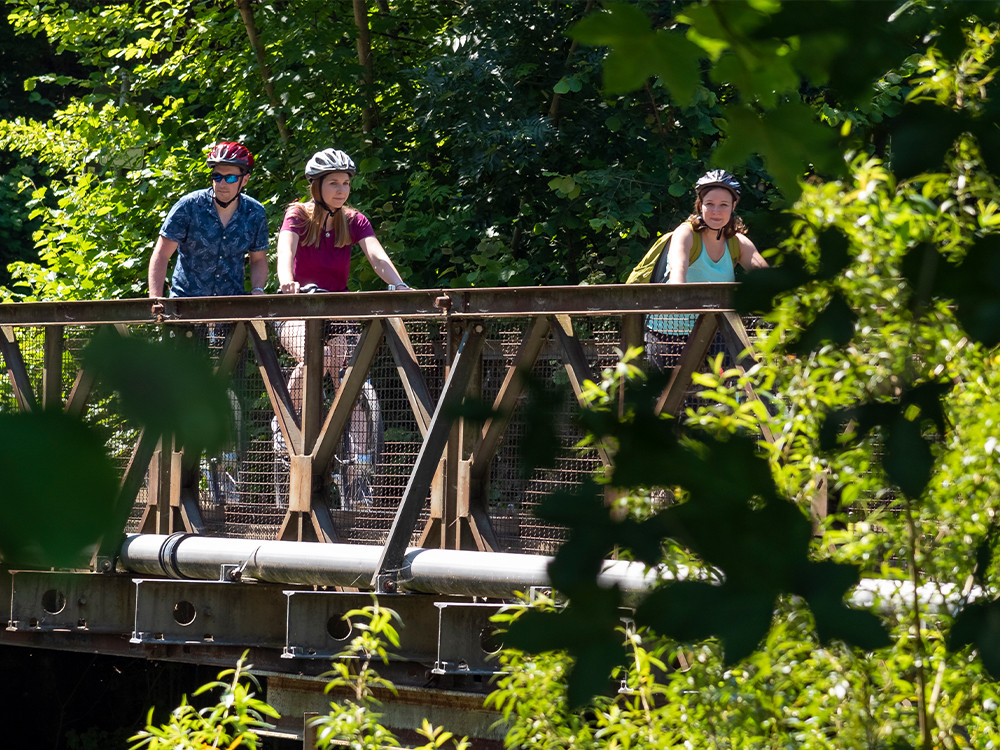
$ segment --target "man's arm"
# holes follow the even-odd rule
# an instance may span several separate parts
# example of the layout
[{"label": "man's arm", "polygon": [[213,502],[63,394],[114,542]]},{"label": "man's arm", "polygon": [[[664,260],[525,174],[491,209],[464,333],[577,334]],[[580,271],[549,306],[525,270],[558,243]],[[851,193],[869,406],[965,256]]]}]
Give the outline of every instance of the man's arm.
[{"label": "man's arm", "polygon": [[249,265],[251,285],[252,289],[251,294],[264,294],[264,288],[268,280],[268,276],[269,272],[267,260],[267,255],[265,251],[249,252]]},{"label": "man's arm", "polygon": [[[148,280],[149,298],[155,298],[163,297],[167,264],[177,248],[178,243],[159,234],[150,260],[148,272]],[[265,277],[266,275],[266,258],[265,260]]]}]

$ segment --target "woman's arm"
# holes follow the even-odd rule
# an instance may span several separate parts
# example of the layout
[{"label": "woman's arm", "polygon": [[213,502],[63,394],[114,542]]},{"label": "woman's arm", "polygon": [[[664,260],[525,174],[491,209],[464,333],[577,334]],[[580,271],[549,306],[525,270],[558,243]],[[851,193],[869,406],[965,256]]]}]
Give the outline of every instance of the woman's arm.
[{"label": "woman's arm", "polygon": [[277,272],[279,284],[279,290],[283,293],[294,293],[298,291],[299,285],[293,278],[293,263],[299,241],[299,235],[291,230],[281,230],[278,235],[277,248],[278,252],[277,263]]},{"label": "woman's arm", "polygon": [[686,274],[689,264],[689,259],[694,237],[693,230],[690,223],[685,222],[674,230],[667,250],[668,254],[668,276],[667,283],[678,284],[686,283]]},{"label": "woman's arm", "polygon": [[390,285],[409,287],[403,280],[378,239],[374,236],[369,236],[360,240],[359,244],[376,273],[384,281]]},{"label": "woman's arm", "polygon": [[756,248],[753,242],[745,235],[737,233],[737,237],[740,244],[740,256],[739,263],[747,270],[760,269],[769,267],[767,262]]}]

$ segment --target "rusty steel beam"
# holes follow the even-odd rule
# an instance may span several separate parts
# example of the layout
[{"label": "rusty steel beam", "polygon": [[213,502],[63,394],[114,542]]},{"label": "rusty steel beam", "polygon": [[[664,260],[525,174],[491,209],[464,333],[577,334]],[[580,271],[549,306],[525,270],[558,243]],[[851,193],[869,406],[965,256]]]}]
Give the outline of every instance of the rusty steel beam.
[{"label": "rusty steel beam", "polygon": [[[3,359],[14,393],[15,398],[21,411],[30,412],[36,410],[38,405],[33,388],[14,329],[8,326],[0,326],[0,355]],[[12,305],[0,305],[1,309]]]},{"label": "rusty steel beam", "polygon": [[0,305],[0,325],[88,325],[130,323],[201,322],[239,320],[286,320],[316,318],[365,319],[385,317],[421,318],[474,317],[512,317],[561,314],[596,316],[665,311],[695,312],[732,310],[731,296],[736,284],[632,285],[609,285],[420,290],[317,294],[182,298],[40,302]]},{"label": "rusty steel beam", "polygon": [[675,416],[679,413],[693,374],[704,362],[718,327],[716,315],[709,314],[699,316],[680,356],[680,363],[673,370],[670,381],[659,398],[655,408],[658,414],[665,413]]},{"label": "rusty steel beam", "polygon": [[466,327],[455,358],[451,365],[444,389],[433,416],[388,535],[382,555],[372,580],[372,586],[379,584],[379,589],[387,591],[395,585],[394,578],[402,563],[406,548],[415,527],[440,459],[445,449],[455,417],[454,412],[466,393],[466,386],[479,365],[483,341],[484,327],[480,322]]}]

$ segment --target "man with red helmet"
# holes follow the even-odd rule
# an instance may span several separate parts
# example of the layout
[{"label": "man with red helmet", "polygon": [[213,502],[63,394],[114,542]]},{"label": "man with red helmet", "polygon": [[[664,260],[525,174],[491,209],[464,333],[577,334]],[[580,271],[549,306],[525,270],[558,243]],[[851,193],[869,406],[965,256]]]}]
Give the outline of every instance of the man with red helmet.
[{"label": "man with red helmet", "polygon": [[261,203],[242,193],[254,164],[253,155],[244,145],[234,142],[220,142],[213,147],[207,159],[213,181],[210,187],[189,193],[175,203],[162,225],[150,260],[148,274],[149,296],[155,298],[163,296],[167,265],[172,255],[178,253],[168,292],[171,297],[224,296],[245,294],[245,263],[249,255],[251,294],[263,294],[268,275],[267,255],[268,231],[265,211]]}]

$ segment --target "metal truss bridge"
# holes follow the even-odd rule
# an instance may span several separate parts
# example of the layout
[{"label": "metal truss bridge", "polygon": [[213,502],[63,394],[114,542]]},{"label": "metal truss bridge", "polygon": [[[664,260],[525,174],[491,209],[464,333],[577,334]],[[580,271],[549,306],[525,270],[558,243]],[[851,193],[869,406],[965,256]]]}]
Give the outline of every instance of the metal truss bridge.
[{"label": "metal truss bridge", "polygon": [[[580,400],[584,382],[617,362],[620,352],[643,343],[643,316],[650,313],[692,313],[696,320],[656,408],[676,414],[692,396],[691,377],[720,339],[738,367],[751,364],[746,326],[730,307],[730,284],[644,285],[426,290],[318,295],[0,304],[0,354],[8,377],[0,384],[0,413],[60,408],[102,430],[121,475],[120,493],[133,508],[124,536],[103,540],[86,570],[16,570],[0,566],[0,601],[7,615],[0,644],[232,667],[245,649],[267,685],[267,698],[283,715],[279,733],[295,742],[310,739],[302,717],[327,709],[321,675],[353,635],[344,614],[377,601],[402,615],[401,649],[384,675],[397,684],[399,696],[385,698],[386,721],[406,735],[425,716],[483,747],[501,747],[502,732],[481,702],[498,667],[491,658],[499,647],[489,618],[521,593],[547,588],[546,564],[566,533],[532,515],[542,496],[580,483],[609,461],[599,450],[580,451],[568,403],[556,410],[560,443],[556,466],[525,477],[519,469],[519,446],[525,438],[528,381],[562,384]],[[82,366],[80,353],[101,328],[148,339],[190,334],[203,343],[217,370],[230,378],[234,429],[232,443],[217,455],[191,455],[119,414],[114,396],[96,398],[94,375]],[[324,376],[324,343],[332,331],[348,341],[349,359],[339,377]],[[277,342],[275,322],[305,320],[302,365]],[[610,560],[604,576],[631,591],[647,585],[642,569]],[[492,405],[494,416],[479,425],[459,415],[455,408],[470,396]],[[59,455],[45,459],[58,472]]]}]

